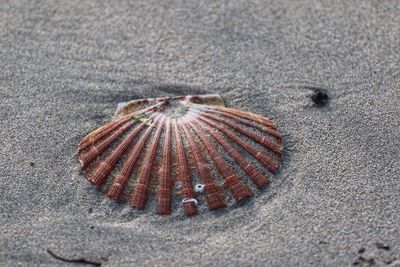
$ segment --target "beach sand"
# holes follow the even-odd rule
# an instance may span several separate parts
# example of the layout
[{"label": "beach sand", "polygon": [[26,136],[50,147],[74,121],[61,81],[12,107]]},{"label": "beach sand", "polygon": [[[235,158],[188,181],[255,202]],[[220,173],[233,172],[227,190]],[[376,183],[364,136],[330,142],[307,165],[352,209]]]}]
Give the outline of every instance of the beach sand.
[{"label": "beach sand", "polygon": [[[317,1],[210,1],[202,3],[182,1],[82,1],[1,1],[0,13],[0,266],[65,266],[69,264],[51,256],[46,250],[69,259],[83,258],[109,266],[332,266],[400,264],[400,115],[400,6],[398,1],[331,1],[322,4]],[[139,211],[126,204],[115,203],[100,193],[84,178],[75,154],[78,143],[87,133],[110,120],[118,102],[139,98],[219,92],[229,106],[261,114],[274,120],[283,134],[285,147],[283,163],[277,175],[273,176],[269,187],[243,206],[233,206],[219,212],[204,212],[188,219],[178,206],[171,216],[157,216],[153,208]],[[306,86],[323,86],[331,97],[328,105],[319,108],[309,99],[313,92]]]}]

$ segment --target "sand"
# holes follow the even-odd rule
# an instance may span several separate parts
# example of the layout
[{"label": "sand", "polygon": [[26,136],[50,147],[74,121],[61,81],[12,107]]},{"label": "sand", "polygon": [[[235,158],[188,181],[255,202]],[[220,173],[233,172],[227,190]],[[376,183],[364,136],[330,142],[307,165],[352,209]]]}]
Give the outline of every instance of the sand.
[{"label": "sand", "polygon": [[[51,256],[46,249],[69,259],[83,258],[109,266],[295,266],[335,266],[400,264],[400,129],[400,6],[398,1],[329,1],[323,4],[313,1],[211,1],[203,3],[183,1],[131,1],[28,1],[2,1],[0,8],[0,251],[0,266],[63,266],[68,264]],[[262,114],[275,120],[285,139],[284,161],[279,173],[272,178],[270,187],[244,206],[234,206],[217,213],[207,212],[187,219],[179,208],[170,216],[160,217],[152,210],[138,211],[126,205],[114,203],[98,192],[82,175],[75,152],[78,143],[87,132],[110,120],[118,103],[136,98],[191,93],[219,93],[230,106]],[[310,99],[312,92],[303,85],[323,86],[331,97],[329,105],[317,108]]]}]

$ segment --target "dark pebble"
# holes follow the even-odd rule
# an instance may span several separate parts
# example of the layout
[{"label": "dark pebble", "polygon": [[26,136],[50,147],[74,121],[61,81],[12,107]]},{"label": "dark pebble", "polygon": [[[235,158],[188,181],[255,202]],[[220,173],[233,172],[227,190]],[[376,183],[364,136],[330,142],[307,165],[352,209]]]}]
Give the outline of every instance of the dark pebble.
[{"label": "dark pebble", "polygon": [[390,259],[385,261],[384,262],[389,265],[390,264],[394,262],[396,260],[394,259]]},{"label": "dark pebble", "polygon": [[358,253],[362,254],[363,253],[364,253],[366,249],[363,247],[359,249]]},{"label": "dark pebble", "polygon": [[380,243],[376,243],[376,247],[379,249],[388,250],[386,251],[390,250],[390,246],[386,244]]},{"label": "dark pebble", "polygon": [[319,89],[316,89],[311,97],[312,101],[318,106],[324,106],[328,103],[329,99],[329,96],[326,91]]}]

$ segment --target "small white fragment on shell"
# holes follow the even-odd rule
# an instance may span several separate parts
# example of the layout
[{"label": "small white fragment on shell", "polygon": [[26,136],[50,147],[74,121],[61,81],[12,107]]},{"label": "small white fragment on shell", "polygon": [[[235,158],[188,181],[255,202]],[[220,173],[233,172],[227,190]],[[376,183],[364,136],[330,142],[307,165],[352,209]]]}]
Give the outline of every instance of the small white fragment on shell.
[{"label": "small white fragment on shell", "polygon": [[195,191],[195,192],[199,193],[203,193],[204,191],[205,185],[203,184],[197,184],[194,189]]},{"label": "small white fragment on shell", "polygon": [[197,207],[198,203],[197,199],[193,198],[185,198],[182,200],[182,204],[189,203],[193,202]]},{"label": "small white fragment on shell", "polygon": [[117,104],[117,110],[121,109],[122,107],[126,105],[127,102],[121,102]]}]

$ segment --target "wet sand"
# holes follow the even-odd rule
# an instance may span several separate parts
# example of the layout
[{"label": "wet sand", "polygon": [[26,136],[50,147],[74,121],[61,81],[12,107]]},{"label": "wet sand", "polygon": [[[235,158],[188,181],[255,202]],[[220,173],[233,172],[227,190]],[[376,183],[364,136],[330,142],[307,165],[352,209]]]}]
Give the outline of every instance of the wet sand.
[{"label": "wet sand", "polygon": [[[233,1],[198,3],[163,1],[100,3],[96,1],[67,1],[35,3],[31,1],[5,1],[0,6],[0,197],[0,266],[63,266],[68,264],[51,256],[46,250],[69,259],[83,258],[109,266],[171,266],[175,265],[244,266],[332,266],[400,264],[400,129],[400,7],[398,2],[333,1],[323,4],[313,1]],[[204,212],[188,219],[178,207],[171,216],[160,217],[151,208],[141,211],[109,200],[101,194],[83,177],[75,152],[79,141],[91,130],[110,120],[118,102],[139,98],[219,92],[229,106],[262,114],[274,120],[285,139],[284,161],[279,173],[272,178],[269,187],[243,206],[233,206],[218,212]],[[330,96],[330,103],[318,108],[311,99],[312,92],[307,86],[322,86]]]}]

